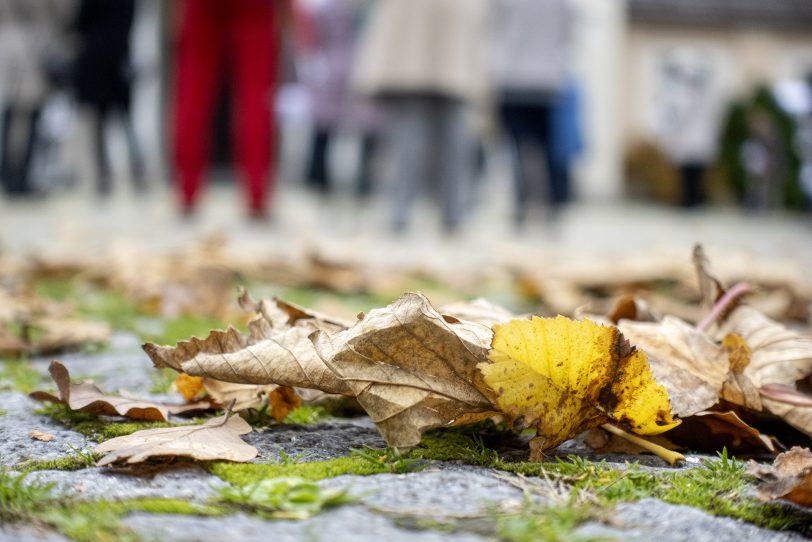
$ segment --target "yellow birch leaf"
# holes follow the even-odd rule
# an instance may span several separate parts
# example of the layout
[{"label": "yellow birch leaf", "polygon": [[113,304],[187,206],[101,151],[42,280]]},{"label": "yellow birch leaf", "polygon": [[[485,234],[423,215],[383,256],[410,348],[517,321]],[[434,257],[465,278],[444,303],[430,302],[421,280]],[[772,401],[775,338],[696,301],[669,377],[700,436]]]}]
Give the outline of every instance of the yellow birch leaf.
[{"label": "yellow birch leaf", "polygon": [[478,364],[484,380],[497,393],[497,405],[521,428],[537,428],[537,436],[531,444],[534,453],[554,447],[586,430],[608,422],[617,423],[638,434],[655,435],[675,427],[680,421],[672,419],[667,391],[654,380],[646,355],[631,346],[617,328],[602,326],[588,320],[574,321],[560,316],[553,319],[534,317],[530,320],[516,320],[496,326],[488,363]]},{"label": "yellow birch leaf", "polygon": [[183,396],[186,401],[191,401],[204,391],[203,381],[202,377],[188,375],[184,373],[179,373],[175,380],[175,386],[180,394]]}]

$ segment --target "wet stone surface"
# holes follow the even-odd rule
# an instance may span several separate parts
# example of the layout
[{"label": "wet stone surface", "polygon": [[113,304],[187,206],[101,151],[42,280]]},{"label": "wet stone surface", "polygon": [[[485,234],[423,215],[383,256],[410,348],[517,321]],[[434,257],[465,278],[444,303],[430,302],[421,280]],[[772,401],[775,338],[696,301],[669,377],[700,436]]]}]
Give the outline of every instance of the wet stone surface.
[{"label": "wet stone surface", "polygon": [[[67,429],[47,416],[33,414],[42,405],[22,393],[8,391],[0,393],[0,405],[6,413],[0,417],[0,465],[11,466],[32,459],[55,459],[73,453],[71,447],[80,451],[96,444],[90,442],[81,434]],[[53,440],[47,442],[33,439],[29,435],[31,431],[38,431],[53,436]]]},{"label": "wet stone surface", "polygon": [[338,421],[307,426],[278,426],[264,429],[244,436],[244,440],[259,450],[258,461],[278,461],[282,459],[279,450],[283,451],[288,457],[296,457],[302,454],[301,461],[320,461],[350,455],[352,449],[367,446],[382,448],[386,446],[373,424],[366,418],[366,423],[350,421]]},{"label": "wet stone surface", "polygon": [[89,468],[76,471],[38,471],[29,475],[33,480],[55,484],[53,492],[58,495],[64,495],[83,500],[120,500],[138,498],[168,498],[199,502],[203,502],[217,493],[217,488],[228,485],[220,479],[209,474],[200,467],[193,464],[185,464],[132,469],[120,468]]},{"label": "wet stone surface", "polygon": [[269,521],[243,515],[229,516],[227,530],[223,529],[222,520],[217,518],[203,518],[134,514],[124,520],[124,525],[132,529],[147,540],[171,540],[179,542],[220,542],[224,540],[238,540],[242,542],[291,542],[308,541],[351,542],[362,541],[411,542],[478,542],[490,539],[469,533],[449,533],[426,530],[414,530],[401,527],[393,520],[385,516],[371,512],[360,506],[344,506],[303,521],[281,520]]}]

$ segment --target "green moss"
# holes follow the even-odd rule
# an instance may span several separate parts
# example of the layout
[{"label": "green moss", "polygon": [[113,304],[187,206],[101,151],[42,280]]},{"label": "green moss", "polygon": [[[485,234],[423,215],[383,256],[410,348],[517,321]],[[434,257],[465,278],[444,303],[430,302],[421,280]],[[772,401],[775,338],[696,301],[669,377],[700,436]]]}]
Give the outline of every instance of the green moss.
[{"label": "green moss", "polygon": [[281,477],[296,477],[314,481],[347,474],[358,475],[369,475],[390,472],[386,465],[378,465],[358,457],[342,457],[330,460],[301,463],[275,464],[240,464],[221,462],[214,462],[206,465],[206,469],[211,473],[232,484],[239,486],[243,486],[261,479]]},{"label": "green moss", "polygon": [[169,393],[174,390],[174,385],[178,375],[178,372],[172,369],[166,368],[156,369],[152,374],[152,387],[150,388],[150,392],[156,394],[164,394]]},{"label": "green moss", "polygon": [[179,426],[185,424],[177,424],[169,422],[129,421],[109,421],[95,415],[71,410],[65,405],[54,403],[50,403],[35,411],[35,413],[47,416],[77,432],[101,442],[112,438],[128,435],[140,430]]},{"label": "green moss", "polygon": [[[89,467],[89,463],[90,455],[73,454],[65,457],[54,459],[30,460],[16,466],[16,469],[24,473],[45,470],[53,470],[72,471],[79,470]],[[98,460],[102,455],[89,452],[92,456],[93,461]]]},{"label": "green moss", "polygon": [[303,425],[311,425],[323,422],[328,419],[330,416],[326,408],[316,405],[303,404],[292,411],[291,411],[285,419],[283,423]]},{"label": "green moss", "polygon": [[4,416],[8,414],[7,410],[3,409],[0,409],[0,416]]},{"label": "green moss", "polygon": [[588,520],[593,515],[586,505],[542,506],[526,502],[520,514],[498,515],[496,519],[496,529],[499,540],[511,542],[585,542],[596,538],[574,536],[573,532],[580,524]]},{"label": "green moss", "polygon": [[36,370],[29,361],[17,359],[5,361],[0,363],[0,389],[13,389],[25,393],[29,393],[35,389],[44,379],[43,375]]}]

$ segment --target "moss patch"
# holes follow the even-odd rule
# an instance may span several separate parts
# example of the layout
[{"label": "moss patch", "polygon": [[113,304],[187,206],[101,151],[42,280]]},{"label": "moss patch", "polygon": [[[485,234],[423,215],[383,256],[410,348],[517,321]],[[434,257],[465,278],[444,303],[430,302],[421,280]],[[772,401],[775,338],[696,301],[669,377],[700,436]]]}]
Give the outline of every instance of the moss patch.
[{"label": "moss patch", "polygon": [[43,375],[38,372],[27,360],[16,359],[0,362],[0,390],[5,389],[13,389],[25,393],[29,393],[39,385],[44,379]]},{"label": "moss patch", "polygon": [[378,465],[358,457],[339,457],[332,460],[301,463],[277,464],[240,464],[221,462],[214,462],[206,465],[206,469],[211,473],[232,484],[239,486],[243,486],[261,479],[281,477],[296,477],[313,481],[349,474],[354,475],[369,475],[390,472],[385,465]]},{"label": "moss patch", "polygon": [[[50,403],[35,411],[36,414],[45,415],[75,431],[100,442],[116,437],[128,435],[140,430],[179,426],[184,424],[178,424],[170,422],[132,421],[113,421],[102,418],[95,415],[71,410],[63,404]],[[189,424],[198,422],[201,420],[194,420]]]},{"label": "moss patch", "polygon": [[75,471],[89,467],[89,460],[92,456],[93,461],[98,460],[102,455],[91,452],[86,453],[90,455],[83,455],[75,454],[55,459],[30,460],[20,464],[15,467],[19,472],[26,473],[36,471],[49,470]]}]

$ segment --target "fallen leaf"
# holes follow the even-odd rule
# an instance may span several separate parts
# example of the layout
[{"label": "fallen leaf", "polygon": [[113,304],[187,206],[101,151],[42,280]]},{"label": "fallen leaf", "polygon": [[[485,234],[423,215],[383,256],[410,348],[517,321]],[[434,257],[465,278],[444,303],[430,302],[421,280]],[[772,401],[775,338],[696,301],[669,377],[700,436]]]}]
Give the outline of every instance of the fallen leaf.
[{"label": "fallen leaf", "polygon": [[659,322],[636,322],[622,319],[617,325],[625,338],[647,356],[656,381],[667,390],[673,413],[680,417],[685,417],[710,408],[718,402],[722,388],[728,377],[730,366],[727,352],[715,343],[705,334],[697,330],[689,324],[675,317],[667,316]]},{"label": "fallen leaf", "polygon": [[49,442],[54,440],[54,435],[42,432],[35,430],[29,431],[29,437],[33,439],[45,442]]},{"label": "fallen leaf", "polygon": [[184,373],[179,373],[174,382],[175,386],[178,391],[184,398],[188,402],[194,399],[204,391],[203,377],[190,376]]},{"label": "fallen leaf", "polygon": [[668,433],[668,438],[672,441],[692,450],[708,452],[715,452],[725,447],[729,452],[740,454],[765,450],[771,453],[777,453],[775,444],[773,440],[745,422],[734,411],[702,411],[682,419],[681,425]]},{"label": "fallen leaf", "polygon": [[449,304],[442,306],[437,310],[447,319],[450,317],[460,320],[482,324],[490,327],[498,323],[503,323],[511,320],[517,318],[517,315],[506,309],[481,298],[468,302],[461,302]]},{"label": "fallen leaf", "polygon": [[119,396],[106,395],[91,381],[86,381],[79,384],[71,384],[68,369],[58,361],[52,361],[49,367],[49,372],[58,389],[58,396],[42,391],[34,391],[29,395],[36,400],[53,402],[67,405],[71,410],[91,413],[99,415],[122,416],[132,419],[158,421],[167,421],[170,414],[176,414],[208,408],[209,404],[205,402],[186,405],[169,405],[156,403],[128,395],[125,391]]},{"label": "fallen leaf", "polygon": [[147,343],[143,347],[156,367],[168,367],[187,374],[232,383],[262,385],[273,384],[318,389],[331,394],[352,395],[347,384],[337,378],[318,355],[309,336],[315,332],[334,333],[344,328],[341,324],[277,299],[265,300],[255,304],[245,296],[241,296],[240,302],[259,313],[249,324],[249,335],[244,335],[231,326],[227,331],[213,330],[206,339],[193,338],[180,342],[174,347]]},{"label": "fallen leaf", "polygon": [[518,428],[536,428],[538,434],[531,442],[532,458],[539,459],[543,450],[552,448],[586,430],[608,422],[620,423],[636,433],[646,435],[659,434],[676,426],[679,422],[672,419],[666,390],[655,382],[645,354],[631,346],[617,328],[602,326],[587,320],[575,321],[560,316],[553,319],[534,317],[530,320],[516,320],[496,327],[489,361],[479,365],[486,382],[497,394],[497,403],[503,412],[511,417]]},{"label": "fallen leaf", "polygon": [[812,507],[812,453],[809,449],[796,446],[787,452],[780,454],[775,460],[772,466],[761,465],[753,461],[748,462],[746,472],[762,481],[756,489],[757,496],[764,501],[779,499],[787,500],[806,507]]},{"label": "fallen leaf", "polygon": [[5,357],[16,357],[29,350],[29,345],[24,341],[7,330],[0,324],[0,356]]},{"label": "fallen leaf", "polygon": [[812,338],[787,329],[784,325],[774,321],[749,306],[743,305],[736,308],[719,327],[718,336],[725,337],[734,334],[739,336],[750,350],[749,361],[739,373],[733,372],[723,388],[721,397],[730,402],[757,411],[765,411],[780,417],[790,424],[808,435],[812,435],[812,406],[787,402],[761,393],[761,389],[779,386],[785,391],[796,388],[796,383],[812,376]]},{"label": "fallen leaf", "polygon": [[280,386],[270,392],[268,399],[268,403],[271,408],[272,417],[277,421],[283,421],[288,415],[292,411],[297,408],[302,404],[302,400],[292,387]]},{"label": "fallen leaf", "polygon": [[233,403],[232,410],[236,411],[240,411],[261,406],[268,396],[277,386],[273,384],[266,385],[244,384],[220,381],[208,378],[203,378],[202,381],[210,399],[217,405],[223,408]]},{"label": "fallen leaf", "polygon": [[239,436],[252,432],[251,426],[238,416],[229,414],[209,420],[203,425],[173,427],[138,431],[129,435],[110,439],[97,446],[94,452],[108,454],[96,464],[102,466],[125,461],[129,464],[143,462],[151,458],[162,457],[188,457],[200,461],[223,460],[245,462],[254,458],[258,453],[257,449],[245,443]]},{"label": "fallen leaf", "polygon": [[419,444],[423,432],[429,429],[468,423],[489,417],[496,412],[488,390],[476,365],[485,360],[493,332],[487,326],[458,320],[449,324],[422,294],[409,293],[384,308],[373,310],[348,330],[332,335],[321,332],[314,339],[317,352],[337,377],[347,384],[357,400],[375,423],[389,446],[400,448],[408,448]]},{"label": "fallen leaf", "polygon": [[36,319],[32,324],[40,331],[40,335],[37,339],[32,341],[32,350],[40,354],[51,354],[89,344],[96,344],[105,343],[109,338],[112,332],[110,326],[104,323],[86,321],[70,318],[57,318],[49,317]]}]

